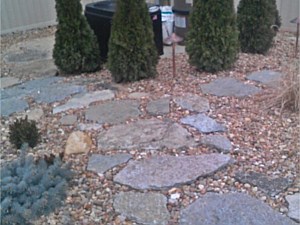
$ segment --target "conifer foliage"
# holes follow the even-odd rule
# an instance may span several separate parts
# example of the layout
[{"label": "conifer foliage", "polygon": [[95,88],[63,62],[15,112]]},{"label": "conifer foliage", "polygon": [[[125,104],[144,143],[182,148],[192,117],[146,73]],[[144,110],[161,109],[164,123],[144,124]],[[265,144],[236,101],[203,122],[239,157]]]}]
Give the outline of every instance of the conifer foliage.
[{"label": "conifer foliage", "polygon": [[78,74],[84,72],[91,72],[97,70],[100,65],[100,56],[97,39],[82,12],[82,6],[79,0],[56,0],[56,8],[58,24],[55,36],[55,43],[53,53],[54,62],[60,71],[65,74]]},{"label": "conifer foliage", "polygon": [[109,44],[108,61],[108,65],[113,77],[116,82],[130,82],[152,77],[156,76],[156,67],[158,60],[158,56],[153,37],[154,37],[152,25],[147,6],[144,0],[117,0],[117,7],[113,19]]},{"label": "conifer foliage", "polygon": [[190,18],[190,28],[187,35],[186,46],[186,50],[189,56],[190,62],[193,65],[197,67],[197,69],[210,72],[214,72],[229,68],[230,68],[237,58],[238,48],[238,34],[236,26],[236,18],[234,10],[233,0],[195,0]]},{"label": "conifer foliage", "polygon": [[239,32],[239,39],[242,52],[248,53],[252,53],[265,54],[270,49],[272,45],[273,39],[277,33],[272,28],[273,25],[280,27],[281,23],[275,0],[241,0],[238,6],[237,20]]}]

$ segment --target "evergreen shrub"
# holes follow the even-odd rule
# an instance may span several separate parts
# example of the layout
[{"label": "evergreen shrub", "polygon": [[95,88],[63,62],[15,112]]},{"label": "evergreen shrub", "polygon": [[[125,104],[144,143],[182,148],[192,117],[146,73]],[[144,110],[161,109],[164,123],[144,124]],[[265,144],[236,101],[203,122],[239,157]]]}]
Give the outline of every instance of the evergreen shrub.
[{"label": "evergreen shrub", "polygon": [[40,140],[40,134],[35,121],[29,121],[27,116],[23,119],[17,119],[14,123],[9,126],[9,139],[12,144],[18,149],[20,149],[22,145],[22,144],[27,143],[32,148],[36,146]]},{"label": "evergreen shrub", "polygon": [[56,2],[57,22],[58,20],[57,30],[55,34],[55,43],[53,53],[54,62],[60,71],[65,74],[78,74],[84,72],[92,72],[96,70],[100,67],[100,54],[97,39],[94,33],[90,27],[85,17],[82,13],[82,6],[79,0],[55,0]]},{"label": "evergreen shrub", "polygon": [[272,45],[276,32],[272,29],[273,25],[280,27],[281,23],[280,17],[277,8],[275,0],[241,0],[238,5],[237,20],[238,27],[239,31],[239,39],[242,52],[249,53],[253,53],[264,54],[268,52]]},{"label": "evergreen shrub", "polygon": [[54,157],[52,162],[46,162],[46,160],[42,158],[35,160],[32,155],[27,155],[26,150],[27,146],[23,145],[21,155],[20,157],[12,161],[5,163],[1,168],[1,177],[0,181],[1,191],[1,225],[9,225],[13,224],[18,225],[23,225],[32,224],[32,221],[38,219],[41,215],[46,215],[53,211],[58,207],[59,207],[66,196],[66,189],[73,173],[69,168],[69,164],[63,164],[60,157]]},{"label": "evergreen shrub", "polygon": [[109,45],[108,60],[108,67],[113,77],[116,82],[128,82],[140,80],[146,78],[154,77],[156,74],[156,67],[158,60],[158,55],[154,40],[154,36],[151,19],[149,15],[148,8],[144,0],[117,0],[117,4],[112,23]]},{"label": "evergreen shrub", "polygon": [[212,1],[206,0],[195,0],[190,17],[190,27],[187,35],[186,46],[186,50],[189,56],[190,63],[195,66],[200,70],[211,72],[214,72],[230,68],[236,60],[239,48],[238,47],[238,33],[236,25],[236,16],[234,10],[233,0],[216,0]]}]

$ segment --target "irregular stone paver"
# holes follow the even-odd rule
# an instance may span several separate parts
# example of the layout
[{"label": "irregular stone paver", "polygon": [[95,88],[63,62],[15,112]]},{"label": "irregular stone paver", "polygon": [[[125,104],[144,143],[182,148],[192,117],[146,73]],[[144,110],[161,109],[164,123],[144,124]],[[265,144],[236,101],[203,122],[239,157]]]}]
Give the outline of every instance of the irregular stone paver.
[{"label": "irregular stone paver", "polygon": [[0,106],[0,110],[1,116],[8,116],[12,114],[12,113],[21,112],[25,110],[29,107],[28,103],[25,100],[14,97],[10,98],[1,100]]},{"label": "irregular stone paver", "polygon": [[44,114],[44,112],[42,108],[36,108],[29,111],[24,114],[28,116],[28,120],[33,120],[38,121]]},{"label": "irregular stone paver", "polygon": [[229,156],[220,154],[205,154],[207,155],[191,156],[156,156],[152,158],[139,161],[132,161],[114,177],[114,181],[123,184],[130,186],[136,189],[151,189],[158,190],[172,187],[192,182],[200,177],[209,175],[226,166],[231,162],[231,158]]},{"label": "irregular stone paver", "polygon": [[258,187],[260,189],[266,193],[271,196],[274,196],[281,192],[282,192],[292,185],[292,181],[286,178],[271,178],[263,174],[262,174],[254,172],[247,173],[240,172],[236,173],[235,178],[239,181],[243,183],[248,183]]},{"label": "irregular stone paver", "polygon": [[99,174],[103,174],[104,173],[108,170],[120,164],[125,163],[131,159],[132,158],[130,154],[119,154],[106,156],[106,155],[93,154],[89,159],[87,170],[95,172]]},{"label": "irregular stone paver", "polygon": [[267,85],[274,86],[278,85],[283,76],[281,73],[269,70],[264,70],[262,71],[254,72],[248,75],[247,78],[249,80],[257,81]]},{"label": "irregular stone paver", "polygon": [[200,132],[205,133],[218,132],[222,132],[226,130],[226,128],[221,124],[217,122],[213,119],[209,117],[204,114],[200,113],[200,114],[189,116],[186,117],[181,119],[181,123],[189,125],[194,127],[198,129]]},{"label": "irregular stone paver", "polygon": [[54,108],[53,111],[54,114],[71,109],[77,109],[87,107],[90,103],[98,101],[103,101],[113,99],[115,95],[113,91],[109,90],[100,90],[102,91],[97,91],[90,93],[86,93],[82,96],[75,96],[69,100],[66,104],[62,105],[59,106]]},{"label": "irregular stone paver", "polygon": [[101,124],[93,123],[88,124],[84,123],[79,123],[77,127],[79,130],[84,131],[98,130],[98,131],[102,129],[103,128]]},{"label": "irregular stone paver", "polygon": [[149,94],[144,92],[132,92],[134,93],[130,93],[128,96],[128,98],[135,99],[139,99],[147,97],[149,97]]},{"label": "irregular stone paver", "polygon": [[201,138],[201,143],[205,145],[207,145],[211,147],[215,148],[221,152],[225,153],[229,153],[232,148],[231,142],[229,141],[227,137],[220,135],[209,135]]},{"label": "irregular stone paver", "polygon": [[200,85],[202,91],[206,94],[210,94],[218,96],[225,96],[244,97],[249,96],[257,93],[260,92],[260,89],[252,85],[246,84],[237,80],[233,78],[219,78],[208,84],[204,84]]},{"label": "irregular stone paver", "polygon": [[161,99],[150,101],[147,105],[146,110],[147,110],[149,114],[154,115],[159,115],[166,114],[170,112],[170,108],[169,106],[170,102],[170,98],[161,98]]},{"label": "irregular stone paver", "polygon": [[20,83],[20,80],[16,78],[12,77],[1,77],[0,80],[1,88],[6,88]]},{"label": "irregular stone paver", "polygon": [[75,115],[65,115],[67,116],[63,116],[60,120],[60,123],[63,125],[72,125],[76,123],[77,121],[77,116]]},{"label": "irregular stone paver", "polygon": [[118,100],[120,101],[115,101],[103,103],[98,105],[91,106],[90,108],[86,110],[85,116],[86,120],[101,123],[106,123],[115,124],[124,122],[128,119],[131,118],[135,118],[139,116],[141,112],[140,113],[139,106],[139,102],[134,100]]},{"label": "irregular stone paver", "polygon": [[289,209],[288,216],[293,219],[299,223],[300,221],[300,193],[294,193],[296,194],[286,196],[286,199],[289,205],[288,207]]},{"label": "irregular stone paver", "polygon": [[145,193],[125,192],[121,192],[116,195],[114,201],[113,206],[117,212],[130,219],[138,223],[149,225],[167,225],[170,218],[169,212],[168,212],[166,204],[167,204],[167,200],[165,196],[159,193]]},{"label": "irregular stone paver", "polygon": [[179,224],[182,225],[296,225],[296,223],[288,218],[273,210],[270,206],[252,197],[242,193],[230,193],[221,195],[214,193],[209,193],[200,198],[183,210],[182,210]]},{"label": "irregular stone paver", "polygon": [[209,102],[207,99],[197,95],[193,94],[187,94],[185,95],[180,97],[176,97],[173,99],[175,103],[182,107],[182,108],[187,109],[193,111],[200,112],[198,113],[207,112],[209,109]]},{"label": "irregular stone paver", "polygon": [[98,146],[99,148],[108,150],[113,149],[135,149],[156,150],[164,148],[164,147],[171,148],[192,147],[197,145],[188,131],[177,123],[168,122],[164,122],[157,119],[148,119],[144,120],[140,120],[129,124],[116,125],[103,132],[98,135]]}]

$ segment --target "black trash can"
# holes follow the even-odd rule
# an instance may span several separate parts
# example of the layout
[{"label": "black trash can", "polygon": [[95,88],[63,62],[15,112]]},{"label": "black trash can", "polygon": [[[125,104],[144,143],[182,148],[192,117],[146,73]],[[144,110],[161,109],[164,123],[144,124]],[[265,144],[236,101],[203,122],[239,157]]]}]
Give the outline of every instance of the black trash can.
[{"label": "black trash can", "polygon": [[[111,25],[114,13],[116,9],[116,1],[103,1],[87,4],[85,8],[85,15],[90,26],[93,30],[98,39],[100,52],[102,60],[107,60],[108,50],[108,46],[111,29]],[[159,55],[163,55],[163,42],[162,31],[161,12],[158,6],[148,4],[149,12],[152,21],[154,34],[154,39],[157,50]]]}]

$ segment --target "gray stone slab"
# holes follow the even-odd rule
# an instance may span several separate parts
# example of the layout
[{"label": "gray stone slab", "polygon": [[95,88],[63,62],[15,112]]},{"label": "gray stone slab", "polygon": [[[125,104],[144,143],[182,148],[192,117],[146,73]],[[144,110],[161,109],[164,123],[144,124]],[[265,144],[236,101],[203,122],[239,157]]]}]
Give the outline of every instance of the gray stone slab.
[{"label": "gray stone slab", "polygon": [[27,109],[29,106],[27,102],[27,101],[24,100],[16,97],[11,97],[13,98],[3,99],[2,98],[0,106],[1,116],[8,116],[14,113],[21,112]]},{"label": "gray stone slab", "polygon": [[164,122],[160,120],[156,119],[149,119],[145,120],[141,120],[128,124],[123,124],[114,126],[103,132],[98,135],[98,147],[102,149],[108,150],[113,149],[138,149],[153,150],[157,150],[165,148],[173,148],[192,147],[197,145],[189,132],[177,123],[168,122]]},{"label": "gray stone slab", "polygon": [[209,109],[209,102],[206,98],[193,94],[186,94],[186,95],[178,97],[176,97],[173,99],[175,103],[185,109],[192,110],[190,111],[195,111],[200,113],[207,112]]},{"label": "gray stone slab", "polygon": [[209,117],[204,114],[200,113],[200,114],[188,116],[187,117],[180,119],[181,123],[186,124],[192,126],[196,128],[202,133],[203,133],[222,132],[226,130],[225,126],[217,122],[213,119]]},{"label": "gray stone slab", "polygon": [[151,101],[147,104],[146,110],[147,110],[149,114],[154,115],[159,115],[168,114],[170,111],[170,98],[166,97],[168,98],[163,98]]},{"label": "gray stone slab", "polygon": [[107,102],[97,105],[92,106],[88,109],[86,110],[85,115],[86,120],[100,123],[104,123],[115,124],[124,122],[130,118],[134,118],[138,117],[141,113],[139,109],[139,102],[134,100],[118,100],[120,101],[115,101]]},{"label": "gray stone slab", "polygon": [[149,97],[149,94],[144,92],[132,92],[134,93],[130,93],[128,96],[128,98],[135,99],[139,99],[147,97]]},{"label": "gray stone slab", "polygon": [[215,148],[219,151],[225,153],[229,153],[232,148],[232,147],[231,143],[227,137],[220,135],[209,135],[207,136],[203,136],[201,139],[201,143],[208,146]]},{"label": "gray stone slab", "polygon": [[260,173],[252,172],[246,173],[242,172],[238,172],[237,174],[236,172],[235,178],[239,181],[243,183],[248,183],[258,187],[260,189],[267,194],[271,196],[274,196],[284,191],[289,187],[292,185],[292,181],[286,178],[280,178],[282,177],[276,178],[272,178]]},{"label": "gray stone slab", "polygon": [[288,211],[288,216],[293,219],[299,223],[300,221],[300,193],[294,193],[296,194],[286,196],[286,199],[288,203],[289,213]]},{"label": "gray stone slab", "polygon": [[72,125],[76,123],[77,121],[77,115],[67,115],[63,116],[60,120],[60,123],[63,125]]},{"label": "gray stone slab", "polygon": [[86,107],[93,102],[99,101],[103,101],[113,99],[115,95],[113,91],[109,90],[100,90],[102,91],[97,91],[89,93],[85,93],[84,95],[80,96],[75,96],[68,101],[64,104],[56,107],[53,109],[53,114],[60,113],[58,112],[66,111],[70,109],[78,109]]},{"label": "gray stone slab", "polygon": [[140,224],[151,225],[167,225],[170,217],[166,204],[167,204],[167,198],[163,195],[159,193],[146,193],[124,192],[116,194],[114,201],[113,206],[117,213],[119,213],[123,216]]},{"label": "gray stone slab", "polygon": [[244,97],[259,93],[261,89],[258,88],[252,85],[246,84],[233,78],[218,78],[212,82],[208,84],[204,84],[200,85],[202,91],[206,94],[210,94],[218,96],[229,96],[240,97]]},{"label": "gray stone slab", "polygon": [[277,86],[282,78],[283,78],[283,75],[281,73],[270,70],[264,70],[260,71],[254,72],[247,76],[247,79],[255,81],[271,86]]},{"label": "gray stone slab", "polygon": [[77,127],[79,130],[84,131],[99,130],[97,131],[102,130],[102,128],[103,128],[101,124],[93,123],[79,123]]},{"label": "gray stone slab", "polygon": [[114,181],[131,187],[137,189],[150,189],[157,190],[169,188],[180,185],[190,183],[200,177],[209,175],[226,166],[231,162],[231,158],[229,156],[221,154],[206,154],[208,155],[190,156],[156,156],[152,158],[139,161],[132,161],[114,177]]},{"label": "gray stone slab", "polygon": [[95,172],[99,174],[103,174],[104,173],[108,170],[120,164],[128,162],[131,158],[132,158],[130,154],[124,154],[108,155],[104,155],[94,154],[90,156],[88,163],[87,170]]},{"label": "gray stone slab", "polygon": [[20,83],[20,80],[16,78],[12,77],[1,77],[0,80],[1,88],[5,88],[16,85]]},{"label": "gray stone slab", "polygon": [[186,208],[182,210],[179,222],[180,225],[296,225],[295,222],[275,211],[269,206],[261,201],[242,193],[230,193],[221,195],[214,193],[209,193],[198,199]]}]

